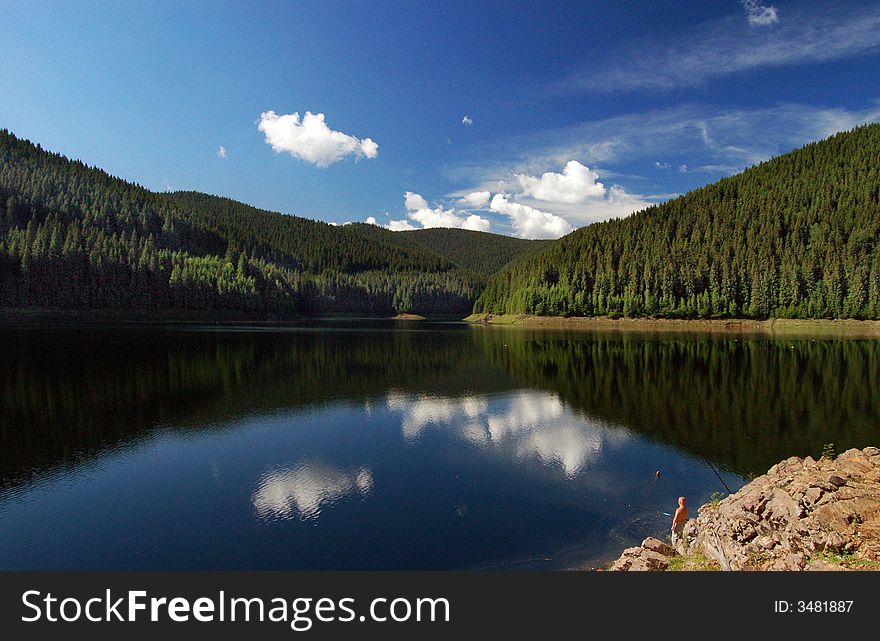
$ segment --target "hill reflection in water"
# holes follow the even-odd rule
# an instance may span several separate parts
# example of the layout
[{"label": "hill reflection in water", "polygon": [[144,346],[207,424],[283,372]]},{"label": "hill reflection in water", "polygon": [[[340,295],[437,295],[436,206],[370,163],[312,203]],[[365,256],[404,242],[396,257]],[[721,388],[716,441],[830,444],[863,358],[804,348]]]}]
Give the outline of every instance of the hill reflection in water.
[{"label": "hill reflection in water", "polygon": [[0,330],[5,365],[0,371],[0,452],[1,568],[190,568],[367,569],[517,567],[563,567],[595,563],[647,534],[664,533],[676,496],[686,493],[695,505],[723,489],[707,461],[716,466],[732,487],[789,455],[817,455],[827,442],[841,450],[877,441],[878,348],[873,341],[658,335],[610,335],[464,326],[350,321],[271,329],[208,327],[103,327]]}]

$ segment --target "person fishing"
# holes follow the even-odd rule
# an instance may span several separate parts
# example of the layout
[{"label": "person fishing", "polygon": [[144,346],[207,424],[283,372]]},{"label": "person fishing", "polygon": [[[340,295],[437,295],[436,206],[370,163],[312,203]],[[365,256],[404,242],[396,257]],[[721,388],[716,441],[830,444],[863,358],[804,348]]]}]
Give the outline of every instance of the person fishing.
[{"label": "person fishing", "polygon": [[681,538],[684,526],[688,518],[688,510],[686,506],[686,497],[680,496],[678,499],[678,507],[674,514],[672,525],[672,532],[671,539],[674,546],[678,541]]}]

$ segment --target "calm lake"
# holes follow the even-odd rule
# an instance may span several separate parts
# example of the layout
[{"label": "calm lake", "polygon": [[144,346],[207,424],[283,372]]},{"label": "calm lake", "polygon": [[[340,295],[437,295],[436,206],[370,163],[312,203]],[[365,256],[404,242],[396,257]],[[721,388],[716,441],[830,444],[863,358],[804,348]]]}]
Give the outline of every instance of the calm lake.
[{"label": "calm lake", "polygon": [[837,451],[877,444],[880,404],[880,341],[668,334],[615,334],[388,321],[314,321],[302,326],[274,328],[207,326],[0,327],[0,569],[553,569],[599,565],[648,535],[666,535],[678,495],[686,495],[692,511],[728,486],[734,491],[784,457],[818,455],[829,442]]}]

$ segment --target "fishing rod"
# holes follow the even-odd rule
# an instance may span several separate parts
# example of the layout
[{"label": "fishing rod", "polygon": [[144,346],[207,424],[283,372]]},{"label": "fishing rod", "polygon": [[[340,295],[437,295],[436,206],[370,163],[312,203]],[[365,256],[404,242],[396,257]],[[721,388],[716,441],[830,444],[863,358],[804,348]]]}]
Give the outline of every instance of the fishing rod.
[{"label": "fishing rod", "polygon": [[709,460],[705,457],[701,455],[701,457],[709,466],[715,474],[725,488],[729,494],[733,494],[733,493],[722,477],[720,475],[716,469]]},{"label": "fishing rod", "polygon": [[628,503],[612,498],[606,497],[602,497],[602,501],[610,501],[618,504],[632,509],[632,508],[655,513],[665,516],[673,516],[669,513],[665,512],[656,509],[641,505],[636,504]]}]

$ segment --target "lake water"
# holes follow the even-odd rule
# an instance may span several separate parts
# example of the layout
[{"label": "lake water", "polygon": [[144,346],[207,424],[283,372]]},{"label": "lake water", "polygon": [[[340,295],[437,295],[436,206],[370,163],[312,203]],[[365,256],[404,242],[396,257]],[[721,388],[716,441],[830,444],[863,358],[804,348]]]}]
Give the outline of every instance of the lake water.
[{"label": "lake water", "polygon": [[166,326],[0,329],[0,569],[550,569],[599,565],[649,534],[666,534],[678,495],[686,495],[693,511],[726,485],[733,489],[790,455],[819,455],[828,442],[837,450],[878,444],[880,405],[880,342],[657,334],[610,334],[473,326],[462,324],[337,321],[282,328]]}]

